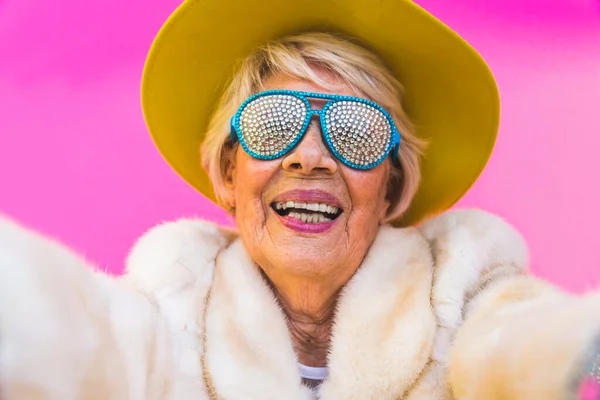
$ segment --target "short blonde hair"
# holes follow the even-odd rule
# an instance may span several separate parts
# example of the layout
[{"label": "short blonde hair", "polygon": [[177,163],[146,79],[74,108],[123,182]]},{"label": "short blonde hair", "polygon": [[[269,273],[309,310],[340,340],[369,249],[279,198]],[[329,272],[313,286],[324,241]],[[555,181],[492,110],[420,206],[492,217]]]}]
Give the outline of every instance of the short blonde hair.
[{"label": "short blonde hair", "polygon": [[322,80],[315,72],[313,68],[317,67],[327,72],[352,89],[362,97],[372,100],[387,110],[394,120],[401,135],[401,143],[398,157],[400,166],[392,166],[388,186],[388,197],[391,203],[386,220],[392,221],[400,217],[409,206],[418,188],[421,176],[420,169],[420,159],[426,143],[416,136],[413,127],[402,106],[402,86],[374,52],[348,38],[328,33],[304,33],[282,38],[265,44],[243,60],[227,86],[210,121],[206,135],[201,147],[203,165],[210,177],[216,197],[223,207],[230,209],[224,202],[225,186],[224,180],[227,169],[227,161],[239,146],[233,145],[230,136],[230,120],[244,100],[263,89],[263,82],[273,74],[283,74],[307,80],[329,89],[332,84]]}]

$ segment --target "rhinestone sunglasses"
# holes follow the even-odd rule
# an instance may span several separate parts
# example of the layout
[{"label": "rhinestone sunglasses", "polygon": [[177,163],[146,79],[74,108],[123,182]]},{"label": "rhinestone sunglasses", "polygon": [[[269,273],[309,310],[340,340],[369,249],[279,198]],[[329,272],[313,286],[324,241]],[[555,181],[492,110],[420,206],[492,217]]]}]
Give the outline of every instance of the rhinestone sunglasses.
[{"label": "rhinestone sunglasses", "polygon": [[[232,118],[230,135],[234,144],[238,140],[246,152],[254,158],[266,160],[276,159],[287,153],[300,142],[307,131],[311,118],[315,114],[319,116],[323,137],[329,149],[341,162],[350,167],[364,170],[376,167],[391,153],[394,161],[396,160],[400,142],[400,135],[389,113],[377,104],[369,100],[357,97],[304,92],[289,90],[269,90],[253,95],[247,99]],[[329,99],[322,109],[312,109],[308,99]]]}]

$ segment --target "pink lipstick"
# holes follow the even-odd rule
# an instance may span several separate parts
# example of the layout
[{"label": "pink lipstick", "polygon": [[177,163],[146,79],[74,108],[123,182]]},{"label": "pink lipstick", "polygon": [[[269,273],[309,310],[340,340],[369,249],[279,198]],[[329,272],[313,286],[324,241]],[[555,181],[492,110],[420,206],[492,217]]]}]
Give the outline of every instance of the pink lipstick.
[{"label": "pink lipstick", "polygon": [[[292,190],[281,194],[275,198],[271,206],[273,212],[278,219],[280,223],[288,228],[300,233],[311,233],[315,234],[325,232],[331,229],[337,222],[339,216],[340,204],[339,200],[330,193],[320,190]],[[287,202],[301,203],[299,208],[294,207],[290,212],[283,211],[277,212],[281,207],[286,208],[280,203],[289,203]],[[322,222],[311,222],[318,216]],[[304,214],[308,214],[307,222],[303,221]],[[303,214],[303,219],[298,218],[298,213]],[[319,204],[320,208],[317,212],[315,204]],[[327,211],[323,211],[325,206],[323,205],[327,205]],[[323,221],[323,217],[329,220]],[[296,213],[295,217],[290,215]]]}]

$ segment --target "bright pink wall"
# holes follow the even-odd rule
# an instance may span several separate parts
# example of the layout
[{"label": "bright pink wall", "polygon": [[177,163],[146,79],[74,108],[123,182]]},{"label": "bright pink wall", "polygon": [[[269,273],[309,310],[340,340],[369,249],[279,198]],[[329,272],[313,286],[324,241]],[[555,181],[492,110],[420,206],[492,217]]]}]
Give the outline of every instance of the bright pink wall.
[{"label": "bright pink wall", "polygon": [[[180,181],[159,157],[146,133],[139,106],[139,78],[146,51],[158,27],[178,2],[173,0],[55,0],[0,0],[0,210],[42,231],[58,237],[106,269],[119,272],[128,248],[140,233],[157,222],[182,216],[197,215],[222,221],[225,215]],[[502,126],[497,149],[481,179],[460,205],[477,206],[503,215],[523,232],[531,246],[534,272],[570,290],[584,290],[600,283],[600,208],[599,168],[600,128],[600,8],[597,0],[509,0],[497,1],[465,0],[420,0],[421,4],[452,26],[480,50],[496,74],[502,94]]]}]

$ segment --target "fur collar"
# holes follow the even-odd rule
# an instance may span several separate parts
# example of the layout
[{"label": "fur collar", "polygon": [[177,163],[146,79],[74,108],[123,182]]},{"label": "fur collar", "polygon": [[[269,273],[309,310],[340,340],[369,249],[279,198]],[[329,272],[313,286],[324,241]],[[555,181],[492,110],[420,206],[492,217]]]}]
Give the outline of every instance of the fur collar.
[{"label": "fur collar", "polygon": [[[321,400],[346,399],[449,399],[446,375],[446,357],[455,332],[462,323],[470,300],[493,280],[524,271],[527,263],[527,253],[523,240],[515,230],[499,218],[480,211],[462,210],[443,214],[416,228],[397,229],[383,226],[361,267],[342,292],[338,305],[329,358],[329,377],[320,387],[318,395]],[[141,238],[130,256],[125,281],[140,291],[156,305],[171,332],[175,359],[183,389],[181,393],[214,399],[311,399],[316,395],[302,385],[297,361],[286,325],[284,314],[235,233],[198,220],[184,220],[156,227]]]},{"label": "fur collar", "polygon": [[[326,400],[357,398],[396,399],[402,397],[427,363],[433,340],[435,318],[430,305],[432,263],[427,243],[415,229],[400,230],[387,227],[382,228],[361,268],[344,289],[339,302],[329,359],[329,378],[321,385],[319,398]],[[287,329],[284,316],[270,290],[243,248],[242,241],[238,240],[218,257],[206,318],[205,362],[211,384],[219,397],[227,399],[249,398],[274,399],[312,399],[312,393],[301,384],[297,361]]]}]

